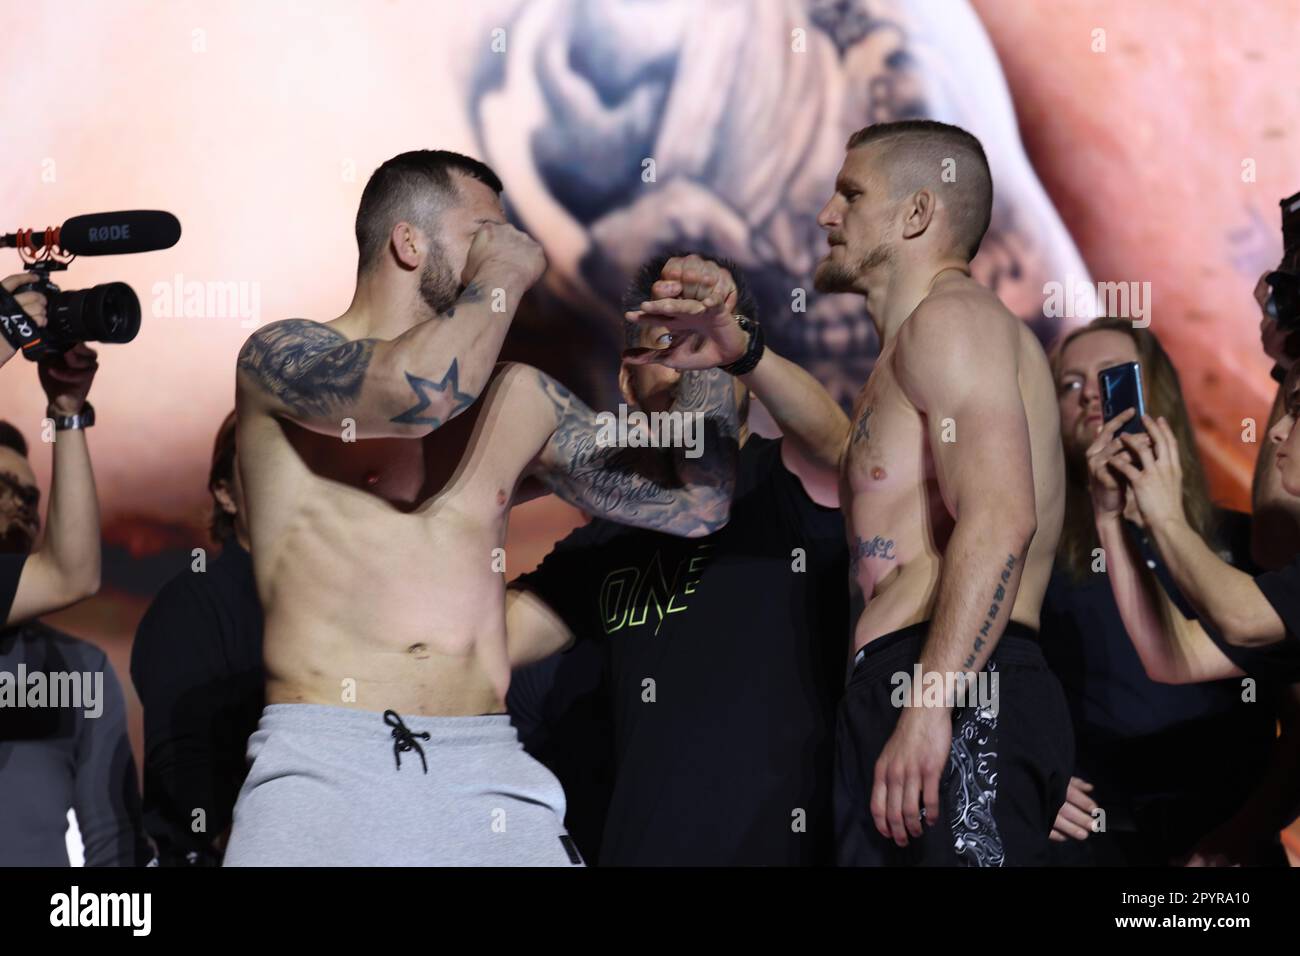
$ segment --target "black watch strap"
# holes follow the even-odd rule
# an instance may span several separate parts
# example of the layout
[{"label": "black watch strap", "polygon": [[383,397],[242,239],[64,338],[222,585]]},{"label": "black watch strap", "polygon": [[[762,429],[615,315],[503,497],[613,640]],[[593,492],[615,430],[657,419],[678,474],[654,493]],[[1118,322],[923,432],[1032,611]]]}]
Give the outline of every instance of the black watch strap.
[{"label": "black watch strap", "polygon": [[739,326],[749,334],[749,342],[744,354],[733,363],[721,366],[722,370],[734,376],[746,375],[754,369],[760,360],[765,350],[764,338],[761,324],[757,320],[741,315],[737,315],[736,320]]}]

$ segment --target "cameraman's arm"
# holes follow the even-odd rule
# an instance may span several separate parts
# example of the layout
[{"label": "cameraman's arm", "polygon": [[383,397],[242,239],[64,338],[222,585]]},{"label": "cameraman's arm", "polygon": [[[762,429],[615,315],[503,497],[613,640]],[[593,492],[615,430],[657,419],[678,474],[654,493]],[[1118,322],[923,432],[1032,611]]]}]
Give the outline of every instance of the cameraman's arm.
[{"label": "cameraman's arm", "polygon": [[[60,609],[99,591],[101,562],[99,511],[85,430],[69,429],[55,432],[51,486],[44,543],[26,560],[6,625]],[[43,381],[47,390],[69,388],[77,397],[64,399],[50,395],[56,414],[71,414],[80,410],[96,368],[93,351],[81,345],[53,364],[62,378],[52,384],[50,366],[43,363]]]}]

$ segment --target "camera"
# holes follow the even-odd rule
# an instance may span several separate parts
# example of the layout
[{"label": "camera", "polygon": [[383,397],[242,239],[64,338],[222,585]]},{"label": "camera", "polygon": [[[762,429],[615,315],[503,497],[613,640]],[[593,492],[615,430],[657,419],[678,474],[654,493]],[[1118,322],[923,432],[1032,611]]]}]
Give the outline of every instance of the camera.
[{"label": "camera", "polygon": [[1282,261],[1278,269],[1268,274],[1265,278],[1271,289],[1265,308],[1277,322],[1278,327],[1289,332],[1294,332],[1300,325],[1300,192],[1280,201],[1284,251]]},{"label": "camera", "polygon": [[38,274],[38,279],[15,289],[14,295],[31,290],[45,294],[47,323],[40,331],[40,343],[23,347],[23,354],[35,361],[46,355],[59,355],[81,342],[127,343],[135,338],[141,326],[141,309],[138,297],[130,286],[121,282],[104,283],[84,290],[63,291],[50,280],[50,273],[67,267],[50,259],[30,266],[29,271]]},{"label": "camera", "polygon": [[[151,209],[75,216],[59,227],[0,235],[0,246],[17,248],[27,271],[36,275],[36,280],[20,286],[11,294],[0,288],[0,335],[30,360],[62,354],[81,342],[127,343],[134,339],[141,326],[141,307],[136,293],[124,282],[109,282],[84,290],[60,290],[51,279],[51,273],[64,270],[76,255],[110,255],[168,249],[180,238],[180,223],[173,214]],[[47,322],[43,328],[31,321],[14,297],[30,290],[45,295]]]}]

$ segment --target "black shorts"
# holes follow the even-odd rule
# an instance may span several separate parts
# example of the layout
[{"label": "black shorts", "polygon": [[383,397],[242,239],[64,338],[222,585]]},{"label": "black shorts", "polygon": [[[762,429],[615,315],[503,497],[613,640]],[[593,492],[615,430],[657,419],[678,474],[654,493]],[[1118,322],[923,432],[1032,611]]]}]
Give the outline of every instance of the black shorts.
[{"label": "black shorts", "polygon": [[902,849],[878,831],[869,810],[875,765],[900,716],[897,673],[912,675],[930,626],[927,621],[874,640],[860,651],[840,706],[836,731],[835,804],[837,859],[841,866],[941,865],[962,866],[1047,865],[1049,834],[1065,797],[1074,759],[1073,728],[1062,688],[1044,661],[1034,630],[1010,622],[984,670],[998,675],[996,707],[954,707],[952,750],[940,786],[939,823],[925,826],[923,836]]}]

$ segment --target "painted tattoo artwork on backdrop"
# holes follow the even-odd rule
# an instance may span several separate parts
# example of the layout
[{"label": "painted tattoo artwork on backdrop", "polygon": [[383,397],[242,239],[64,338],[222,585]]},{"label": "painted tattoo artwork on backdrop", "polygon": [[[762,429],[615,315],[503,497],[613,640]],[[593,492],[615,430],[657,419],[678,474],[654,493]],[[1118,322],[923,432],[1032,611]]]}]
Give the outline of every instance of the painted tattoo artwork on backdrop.
[{"label": "painted tattoo artwork on backdrop", "polygon": [[[765,0],[759,3],[710,3],[702,30],[698,3],[687,0],[627,4],[614,0],[525,1],[502,23],[510,41],[504,53],[479,56],[470,66],[469,119],[485,160],[504,178],[509,215],[544,243],[552,267],[515,323],[522,348],[548,349],[557,319],[582,325],[572,337],[591,341],[580,356],[553,355],[578,362],[555,371],[601,408],[618,402],[612,385],[622,333],[619,298],[639,263],[662,251],[686,249],[731,257],[749,276],[772,347],[808,368],[847,409],[873,366],[879,345],[860,296],[816,294],[811,276],[827,245],[815,218],[831,193],[849,133],[873,122],[930,117],[971,126],[979,117],[963,115],[949,89],[965,83],[1002,82],[994,54],[970,55],[965,28],[937,28],[906,0]],[[973,270],[1046,340],[1056,334],[1056,321],[1042,317],[1042,286],[1067,264],[1046,261],[1044,234],[1061,225],[1041,220],[1041,189],[1021,190],[1011,173],[999,179],[996,150],[989,149],[997,185],[993,223]],[[977,61],[978,77],[942,75],[935,63]],[[963,58],[944,55],[960,46]]]}]

